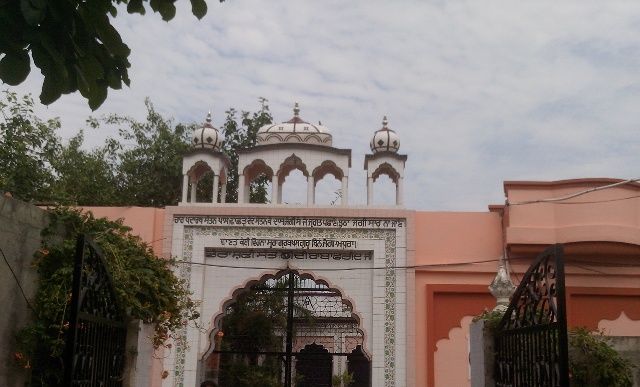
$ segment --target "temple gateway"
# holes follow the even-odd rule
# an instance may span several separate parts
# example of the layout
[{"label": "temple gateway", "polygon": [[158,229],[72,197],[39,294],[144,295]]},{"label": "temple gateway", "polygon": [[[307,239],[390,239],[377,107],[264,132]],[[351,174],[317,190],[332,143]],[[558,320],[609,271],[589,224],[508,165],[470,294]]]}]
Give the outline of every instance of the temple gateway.
[{"label": "temple gateway", "polygon": [[[566,279],[566,318],[568,326],[584,326],[612,336],[639,337],[640,331],[640,185],[637,181],[604,178],[555,181],[505,181],[505,201],[480,212],[417,211],[404,208],[403,198],[406,156],[400,153],[400,139],[384,117],[380,128],[371,132],[370,153],[363,158],[366,181],[350,181],[351,149],[335,148],[329,128],[304,121],[296,104],[291,120],[259,128],[256,146],[239,151],[237,200],[227,200],[230,159],[220,149],[224,140],[210,118],[192,134],[192,149],[183,158],[182,196],[179,205],[165,208],[91,208],[95,215],[124,219],[158,254],[175,260],[176,273],[187,283],[200,310],[200,320],[175,332],[169,346],[154,351],[148,340],[148,326],[140,329],[135,376],[136,386],[191,387],[210,379],[221,387],[246,386],[460,387],[471,386],[469,327],[473,317],[509,302],[509,296],[537,255],[551,245],[563,244]],[[294,170],[302,174],[307,183],[294,188],[307,197],[304,205],[283,202],[283,184]],[[316,203],[317,183],[331,174],[340,186],[336,199],[329,206]],[[395,185],[395,200],[388,206],[373,205],[374,187],[383,174]],[[366,183],[367,205],[349,204],[349,186]],[[267,182],[269,203],[251,203],[255,181]]]}]

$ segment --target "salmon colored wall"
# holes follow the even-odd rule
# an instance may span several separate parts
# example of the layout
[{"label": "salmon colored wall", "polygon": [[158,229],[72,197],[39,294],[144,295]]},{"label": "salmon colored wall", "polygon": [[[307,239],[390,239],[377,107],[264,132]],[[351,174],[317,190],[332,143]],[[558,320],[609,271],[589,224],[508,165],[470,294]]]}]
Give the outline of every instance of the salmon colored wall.
[{"label": "salmon colored wall", "polygon": [[[550,182],[505,182],[504,187],[506,196],[510,204],[508,211],[507,244],[544,244],[595,241],[619,242],[640,245],[640,196],[640,184],[635,183],[593,192],[558,203],[542,203],[522,205],[512,205],[519,202],[560,197],[582,191],[615,183],[621,181],[613,179],[579,179]],[[585,204],[566,204],[580,202]]]},{"label": "salmon colored wall", "polygon": [[151,245],[155,254],[161,256],[164,236],[163,237],[164,215],[165,211],[164,208],[132,207],[84,207],[83,210],[92,212],[97,217],[104,217],[112,220],[116,220],[121,218],[124,220],[124,224],[132,228],[132,233],[139,236],[142,240]]},{"label": "salmon colored wall", "polygon": [[499,213],[489,212],[415,212],[415,256],[417,265],[439,263],[455,263],[491,259],[495,259],[502,255],[502,248],[501,219]]}]

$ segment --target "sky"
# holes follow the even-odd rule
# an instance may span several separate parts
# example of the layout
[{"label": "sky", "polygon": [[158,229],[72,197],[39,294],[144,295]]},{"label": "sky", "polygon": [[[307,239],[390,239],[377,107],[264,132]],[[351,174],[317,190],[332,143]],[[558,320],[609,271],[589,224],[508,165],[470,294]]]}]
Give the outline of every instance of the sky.
[{"label": "sky", "polygon": [[[224,4],[208,0],[209,12],[200,22],[191,14],[188,1],[180,0],[175,19],[167,23],[149,10],[145,16],[125,14],[123,8],[113,22],[131,49],[130,88],[110,92],[106,102],[93,113],[79,94],[64,96],[48,107],[39,106],[37,112],[43,118],[59,116],[63,125],[61,136],[67,140],[83,127],[86,117],[117,113],[145,119],[144,98],[149,97],[159,112],[180,122],[202,122],[208,110],[212,110],[214,126],[221,126],[226,109],[256,111],[259,97],[266,97],[276,122],[291,119],[294,101],[300,104],[302,118],[313,123],[320,121],[332,131],[334,147],[353,149],[349,202],[362,205],[367,200],[363,163],[370,139],[385,114],[401,141],[400,153],[408,155],[404,184],[406,208],[435,211],[486,211],[487,205],[504,203],[503,180],[554,180],[587,177],[640,178],[640,1],[376,1],[291,1],[227,0]],[[39,94],[42,78],[36,69],[15,91]],[[85,130],[87,147],[99,145],[114,132]],[[390,200],[392,192],[389,180],[376,193],[376,200]]]}]

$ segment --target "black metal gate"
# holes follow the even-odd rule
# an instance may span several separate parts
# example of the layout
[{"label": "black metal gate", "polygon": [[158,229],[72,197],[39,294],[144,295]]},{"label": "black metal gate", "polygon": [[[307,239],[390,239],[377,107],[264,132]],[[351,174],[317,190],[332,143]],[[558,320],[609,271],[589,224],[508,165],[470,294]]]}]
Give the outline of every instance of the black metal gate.
[{"label": "black metal gate", "polygon": [[113,290],[110,276],[99,250],[88,237],[80,235],[77,241],[74,268],[69,327],[64,356],[64,386],[101,387],[117,387],[122,385],[125,355],[126,327],[125,316],[118,306]]},{"label": "black metal gate", "polygon": [[[217,381],[220,387],[258,386],[263,387],[285,387],[330,386],[338,368],[343,372],[347,370],[347,358],[357,347],[362,355],[364,335],[351,305],[343,299],[340,293],[320,281],[316,282],[311,277],[300,275],[294,271],[285,271],[262,283],[254,285],[240,292],[226,308],[214,340],[213,349],[205,360],[205,378]],[[359,372],[370,372],[370,361],[363,355],[360,359]],[[360,380],[369,380],[369,375],[359,375]]]},{"label": "black metal gate", "polygon": [[495,378],[497,387],[569,387],[568,362],[568,344],[565,299],[565,277],[562,245],[553,245],[539,255],[527,271],[513,296],[510,304],[498,327],[496,338],[496,361]]}]

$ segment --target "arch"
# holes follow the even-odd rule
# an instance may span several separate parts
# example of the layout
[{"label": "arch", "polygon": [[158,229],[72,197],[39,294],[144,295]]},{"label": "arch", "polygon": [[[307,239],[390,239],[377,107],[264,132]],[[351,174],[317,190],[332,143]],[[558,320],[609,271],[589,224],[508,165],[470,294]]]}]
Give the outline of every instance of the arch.
[{"label": "arch", "polygon": [[269,180],[273,177],[273,172],[272,168],[265,163],[262,159],[255,159],[248,165],[244,169],[242,173],[245,177],[245,184],[250,184],[254,180],[261,174],[265,174]]},{"label": "arch", "polygon": [[203,160],[198,160],[188,169],[187,174],[193,182],[197,182],[206,172],[210,171],[215,173],[213,168],[210,164]]},{"label": "arch", "polygon": [[208,337],[208,346],[199,360],[202,361],[206,360],[214,351],[214,341],[217,334],[221,331],[222,321],[228,308],[242,295],[250,292],[257,286],[262,285],[270,281],[277,281],[290,273],[294,273],[302,280],[309,280],[318,285],[326,287],[326,290],[335,292],[340,298],[341,304],[350,311],[351,315],[355,322],[359,331],[362,335],[362,348],[368,359],[372,359],[366,347],[368,336],[367,331],[361,327],[361,322],[360,313],[358,312],[352,299],[338,286],[331,284],[327,278],[304,270],[292,269],[286,269],[276,272],[266,272],[258,277],[250,278],[242,285],[237,286],[230,290],[226,299],[222,301],[218,310],[211,318],[210,328],[205,335]]},{"label": "arch", "polygon": [[287,135],[284,141],[285,142],[291,142],[298,143],[302,143],[303,141],[301,136],[297,134],[291,134]]},{"label": "arch", "polygon": [[[440,339],[436,344],[437,350],[434,357],[434,369],[435,385],[457,386],[464,387],[470,385],[468,364],[469,354],[468,344],[469,332],[469,328],[474,316],[466,315],[458,323],[458,324],[450,329],[446,338]],[[460,369],[460,364],[467,364],[467,370]]]},{"label": "arch", "polygon": [[374,183],[379,176],[383,174],[388,176],[396,184],[401,176],[399,172],[390,164],[386,162],[384,162],[376,168],[376,170],[372,173],[371,178],[372,176]]},{"label": "arch", "polygon": [[305,139],[305,143],[318,144],[322,144],[323,142],[319,135],[312,134],[308,134]]},{"label": "arch", "polygon": [[627,316],[624,310],[620,312],[618,317],[614,319],[603,319],[598,322],[597,329],[604,332],[607,336],[640,336],[640,320],[634,320]]},{"label": "arch", "polygon": [[335,162],[331,160],[325,160],[317,167],[313,170],[312,175],[314,178],[316,183],[323,178],[328,174],[333,175],[336,179],[340,180],[344,177],[344,173],[341,168],[337,166]]},{"label": "arch", "polygon": [[310,176],[306,165],[299,156],[294,153],[288,157],[281,163],[279,168],[277,174],[279,178],[280,184],[282,184],[290,172],[296,169],[301,171],[305,177]]},{"label": "arch", "polygon": [[271,132],[265,137],[264,141],[268,141],[274,138],[278,141],[276,142],[284,142],[284,138],[278,134],[276,133]]}]

